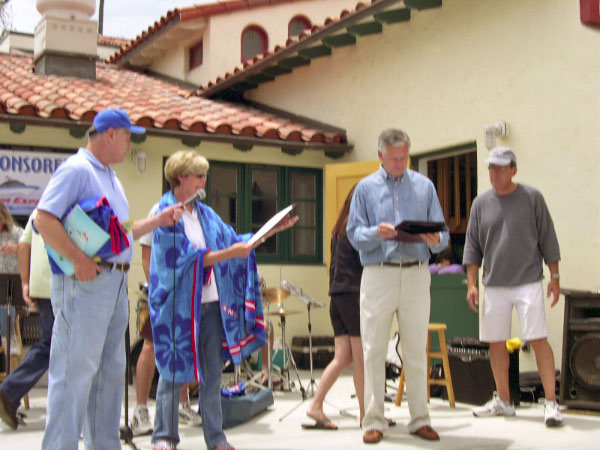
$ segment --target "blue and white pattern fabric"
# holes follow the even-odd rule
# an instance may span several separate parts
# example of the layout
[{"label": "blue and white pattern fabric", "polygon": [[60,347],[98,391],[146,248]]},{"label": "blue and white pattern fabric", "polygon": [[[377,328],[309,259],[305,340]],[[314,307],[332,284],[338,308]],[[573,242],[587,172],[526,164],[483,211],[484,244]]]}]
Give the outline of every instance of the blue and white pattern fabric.
[{"label": "blue and white pattern fabric", "polygon": [[[152,326],[156,363],[161,376],[179,383],[203,380],[196,349],[200,334],[202,285],[210,281],[210,274],[213,269],[218,290],[223,332],[222,353],[224,360],[232,360],[234,364],[240,365],[243,359],[266,344],[265,321],[263,313],[259,282],[254,251],[245,259],[235,258],[220,262],[211,267],[204,267],[203,258],[207,251],[225,249],[237,242],[247,241],[252,235],[237,235],[229,225],[225,224],[212,208],[196,201],[195,205],[206,242],[206,249],[196,249],[186,237],[182,218],[174,227],[159,227],[154,230],[150,268],[149,293],[149,307]],[[163,196],[159,205],[159,211],[178,203],[171,190]]]}]

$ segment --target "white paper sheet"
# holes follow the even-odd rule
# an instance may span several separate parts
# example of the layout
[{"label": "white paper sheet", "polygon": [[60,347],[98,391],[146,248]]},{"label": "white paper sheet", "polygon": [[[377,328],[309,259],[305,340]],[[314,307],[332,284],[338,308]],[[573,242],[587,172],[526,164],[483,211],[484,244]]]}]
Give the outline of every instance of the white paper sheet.
[{"label": "white paper sheet", "polygon": [[295,206],[295,204],[292,204],[277,213],[262,226],[247,243],[253,245],[261,239],[280,223],[292,210]]}]

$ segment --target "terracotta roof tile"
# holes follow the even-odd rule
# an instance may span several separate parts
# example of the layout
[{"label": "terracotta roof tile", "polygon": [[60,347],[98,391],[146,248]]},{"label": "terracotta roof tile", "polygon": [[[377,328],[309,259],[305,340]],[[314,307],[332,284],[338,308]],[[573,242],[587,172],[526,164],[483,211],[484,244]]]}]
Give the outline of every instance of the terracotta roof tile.
[{"label": "terracotta roof tile", "polygon": [[116,63],[122,59],[133,50],[139,47],[143,47],[145,43],[164,27],[177,20],[184,22],[198,19],[204,17],[208,17],[220,14],[230,13],[238,10],[269,6],[274,6],[278,4],[295,2],[299,0],[219,0],[212,3],[203,4],[171,10],[147,29],[134,39],[120,46],[120,50],[110,57],[108,61],[112,63]]},{"label": "terracotta roof tile", "polygon": [[284,45],[276,45],[272,50],[268,49],[262,54],[258,55],[252,59],[244,61],[242,67],[235,68],[231,76],[229,71],[225,76],[218,76],[215,81],[210,81],[205,85],[199,88],[198,92],[201,96],[204,90],[211,88],[228,79],[233,75],[237,75],[243,72],[249,73],[253,66],[269,56],[274,55],[288,48],[301,42],[305,39],[329,26],[338,22],[352,15],[368,6],[368,5],[377,3],[380,0],[372,0],[368,3],[358,2],[354,9],[346,9],[342,10],[339,17],[327,17],[322,25],[313,25],[310,31],[306,30],[297,36],[288,38]]},{"label": "terracotta roof tile", "polygon": [[199,97],[191,90],[139,73],[102,62],[97,62],[96,69],[97,80],[89,80],[51,76],[39,76],[32,72],[32,56],[25,54],[12,54],[0,53],[0,114],[35,116],[46,118],[91,122],[96,113],[108,107],[119,107],[125,109],[134,123],[150,128],[237,135],[261,138],[307,142],[321,142],[314,139],[315,135],[324,136],[323,142],[347,142],[344,133],[331,133],[297,122],[245,105]]},{"label": "terracotta roof tile", "polygon": [[122,47],[128,44],[131,40],[126,38],[112,37],[110,36],[98,35],[98,39],[97,42],[99,45],[115,47]]}]

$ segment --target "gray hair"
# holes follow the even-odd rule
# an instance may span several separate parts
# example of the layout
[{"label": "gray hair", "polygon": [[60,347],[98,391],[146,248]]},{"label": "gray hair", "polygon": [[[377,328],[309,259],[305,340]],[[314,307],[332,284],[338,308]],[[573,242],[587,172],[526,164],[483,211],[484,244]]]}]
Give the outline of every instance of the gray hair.
[{"label": "gray hair", "polygon": [[408,143],[408,147],[410,150],[410,139],[407,134],[403,131],[399,129],[385,129],[380,135],[378,141],[378,150],[384,155],[386,152],[388,146],[394,147],[398,147],[404,144],[405,142]]}]

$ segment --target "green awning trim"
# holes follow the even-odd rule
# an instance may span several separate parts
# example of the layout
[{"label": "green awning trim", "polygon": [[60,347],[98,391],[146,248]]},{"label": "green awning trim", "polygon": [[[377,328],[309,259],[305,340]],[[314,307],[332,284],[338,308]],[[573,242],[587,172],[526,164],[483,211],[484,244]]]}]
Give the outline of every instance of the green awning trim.
[{"label": "green awning trim", "polygon": [[304,49],[298,51],[300,55],[311,59],[331,55],[332,52],[330,47],[323,45],[312,47]]},{"label": "green awning trim", "polygon": [[368,22],[351,25],[347,27],[347,31],[351,34],[355,35],[362,36],[379,33],[383,32],[382,31],[382,27],[381,23],[374,21],[370,21],[372,22]]},{"label": "green awning trim", "polygon": [[331,47],[340,47],[348,45],[354,45],[356,42],[356,37],[347,33],[335,35],[325,37],[322,41],[327,45]]},{"label": "green awning trim", "polygon": [[389,10],[374,14],[374,17],[377,22],[389,24],[404,22],[410,21],[411,15],[411,10],[407,8],[400,8],[402,9]]}]

